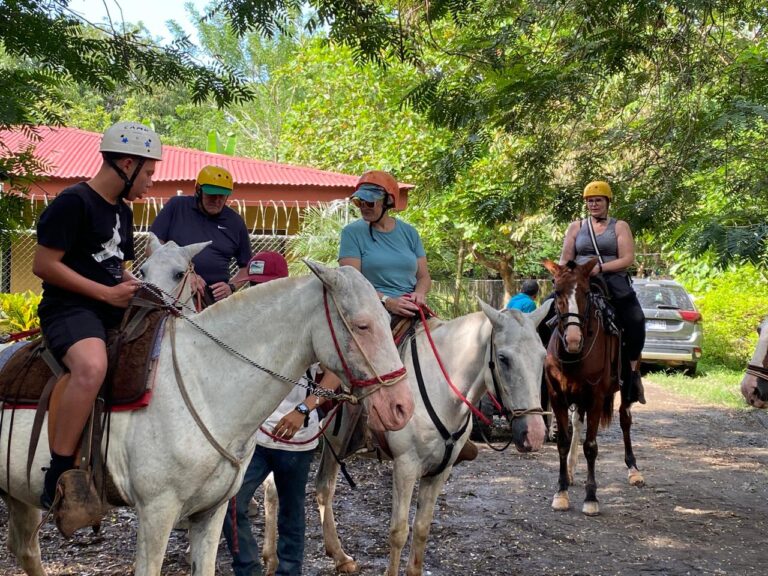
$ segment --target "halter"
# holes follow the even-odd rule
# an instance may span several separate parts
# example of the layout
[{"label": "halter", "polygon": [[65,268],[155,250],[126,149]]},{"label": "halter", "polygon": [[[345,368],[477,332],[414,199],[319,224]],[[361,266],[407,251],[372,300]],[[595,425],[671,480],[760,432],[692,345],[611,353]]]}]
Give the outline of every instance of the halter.
[{"label": "halter", "polygon": [[[567,350],[567,344],[565,340],[566,336],[566,331],[569,326],[575,326],[579,328],[580,334],[580,339],[578,351],[574,353],[568,353],[574,355],[581,355],[583,349],[585,338],[585,327],[590,314],[592,301],[590,292],[586,297],[587,302],[585,314],[580,314],[571,312],[557,313],[558,327],[558,337],[563,347]],[[570,319],[575,317],[575,320]]]},{"label": "halter", "polygon": [[341,310],[334,295],[330,294],[338,314],[369,368],[375,377],[363,380],[354,378],[344,357],[335,332],[328,302],[328,291],[324,284],[323,291],[323,298],[326,317],[334,346],[341,362],[344,372],[352,387],[365,388],[371,388],[366,393],[358,396],[358,400],[365,398],[385,386],[392,386],[406,377],[406,370],[404,366],[399,369],[380,376],[362,347]]},{"label": "halter", "polygon": [[492,329],[491,337],[489,345],[489,359],[488,366],[492,380],[496,397],[491,396],[493,402],[497,404],[497,407],[503,409],[509,419],[512,420],[529,415],[544,415],[550,413],[545,411],[540,407],[517,409],[510,409],[504,406],[499,382],[501,378],[498,367],[494,361],[496,354],[496,346],[494,340],[494,329]]}]

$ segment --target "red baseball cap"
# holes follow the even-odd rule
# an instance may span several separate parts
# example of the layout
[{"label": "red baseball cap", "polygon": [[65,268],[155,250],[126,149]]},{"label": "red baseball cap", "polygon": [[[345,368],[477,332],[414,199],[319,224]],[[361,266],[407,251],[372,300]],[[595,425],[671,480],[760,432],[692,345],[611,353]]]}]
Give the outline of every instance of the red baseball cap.
[{"label": "red baseball cap", "polygon": [[255,254],[250,260],[247,266],[247,275],[250,282],[258,284],[267,282],[275,279],[288,277],[288,265],[286,260],[280,253],[266,251]]}]

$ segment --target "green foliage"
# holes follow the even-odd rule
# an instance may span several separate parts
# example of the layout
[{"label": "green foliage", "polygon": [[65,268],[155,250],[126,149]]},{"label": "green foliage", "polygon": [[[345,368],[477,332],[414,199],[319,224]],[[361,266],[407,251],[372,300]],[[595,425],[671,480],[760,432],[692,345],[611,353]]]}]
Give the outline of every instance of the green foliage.
[{"label": "green foliage", "polygon": [[[749,265],[731,267],[726,271],[709,278],[705,283],[703,291],[695,291],[697,308],[701,312],[704,332],[703,356],[710,362],[719,364],[735,370],[744,369],[754,350],[757,342],[756,329],[762,319],[768,312],[768,293],[766,280],[754,266]],[[689,290],[692,284],[686,283]]]},{"label": "green foliage", "polygon": [[7,333],[12,333],[24,331],[39,327],[39,320],[37,311],[41,296],[31,291],[23,293],[0,294],[0,332]]},{"label": "green foliage", "polygon": [[697,376],[692,378],[678,371],[662,371],[649,373],[646,378],[676,393],[686,396],[695,398],[699,402],[742,409],[747,407],[743,397],[740,392],[740,382],[744,374],[744,366],[737,368],[731,368],[721,365],[715,360],[705,357],[699,362]]},{"label": "green foliage", "polygon": [[304,214],[301,230],[289,240],[288,247],[289,272],[292,276],[299,275],[306,275],[309,271],[300,258],[308,258],[334,267],[337,262],[341,230],[350,220],[350,214],[351,206],[345,202],[335,202],[327,205],[308,208]]}]

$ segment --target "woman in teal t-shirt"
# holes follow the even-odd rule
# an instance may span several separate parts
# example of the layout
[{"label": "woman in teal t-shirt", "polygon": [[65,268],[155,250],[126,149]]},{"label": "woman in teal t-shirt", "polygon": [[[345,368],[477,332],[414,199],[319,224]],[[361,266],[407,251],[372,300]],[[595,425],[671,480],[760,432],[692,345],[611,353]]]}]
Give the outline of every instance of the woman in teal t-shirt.
[{"label": "woman in teal t-shirt", "polygon": [[420,306],[426,304],[426,296],[431,286],[431,282],[424,248],[418,233],[412,226],[393,217],[387,213],[390,208],[403,208],[397,205],[400,197],[398,183],[389,173],[381,171],[371,171],[361,175],[351,201],[360,209],[362,218],[349,224],[342,229],[338,264],[352,266],[360,271],[376,289],[385,308],[392,314],[410,317],[416,314]]}]

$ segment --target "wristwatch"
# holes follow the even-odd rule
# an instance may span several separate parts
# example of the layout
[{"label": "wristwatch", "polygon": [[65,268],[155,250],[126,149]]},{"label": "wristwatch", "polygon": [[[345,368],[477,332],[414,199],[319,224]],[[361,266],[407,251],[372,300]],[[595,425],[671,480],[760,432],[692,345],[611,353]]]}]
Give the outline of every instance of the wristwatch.
[{"label": "wristwatch", "polygon": [[228,285],[232,293],[236,292],[237,288],[234,283],[228,283]]},{"label": "wristwatch", "polygon": [[304,402],[302,402],[295,406],[295,410],[304,416],[308,416],[310,412],[310,410]]}]

